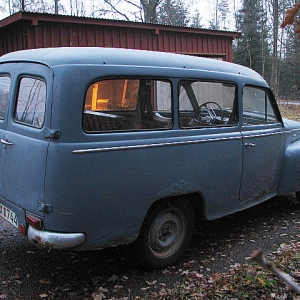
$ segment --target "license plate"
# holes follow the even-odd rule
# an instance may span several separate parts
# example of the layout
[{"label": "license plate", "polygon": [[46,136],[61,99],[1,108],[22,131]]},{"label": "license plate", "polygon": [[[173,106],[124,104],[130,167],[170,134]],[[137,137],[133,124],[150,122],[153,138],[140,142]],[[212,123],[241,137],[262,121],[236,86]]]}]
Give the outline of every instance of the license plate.
[{"label": "license plate", "polygon": [[16,214],[10,209],[5,206],[1,203],[0,204],[0,216],[1,216],[10,223],[17,228],[18,228],[18,222]]}]

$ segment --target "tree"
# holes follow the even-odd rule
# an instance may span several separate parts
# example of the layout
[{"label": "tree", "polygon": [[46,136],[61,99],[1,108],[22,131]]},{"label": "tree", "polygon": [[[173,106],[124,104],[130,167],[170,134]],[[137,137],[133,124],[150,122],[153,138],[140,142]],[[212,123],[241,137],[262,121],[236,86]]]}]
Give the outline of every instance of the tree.
[{"label": "tree", "polygon": [[286,29],[285,50],[282,62],[281,63],[279,82],[280,82],[279,89],[279,93],[281,97],[286,99],[293,100],[300,100],[300,84],[299,80],[300,76],[300,40],[294,32],[295,28],[293,26],[289,26]]},{"label": "tree", "polygon": [[[219,19],[217,22],[219,28],[221,28],[225,30],[228,28],[226,23],[228,12],[229,14],[229,7],[228,0],[221,0],[219,4],[218,3],[217,11],[219,11],[220,12]],[[222,24],[224,26],[221,26],[221,22]]]},{"label": "tree", "polygon": [[141,6],[144,12],[144,21],[150,23],[157,23],[157,8],[161,1],[162,0],[140,0]]},{"label": "tree", "polygon": [[157,23],[157,8],[160,3],[163,0],[104,0],[104,5],[98,5],[102,7],[97,10],[98,14],[112,17],[114,19],[124,19],[129,21],[134,17],[135,21],[139,21],[151,23]]},{"label": "tree", "polygon": [[83,0],[70,0],[70,5],[71,15],[80,16],[85,16],[86,14],[86,12],[84,2]]},{"label": "tree", "polygon": [[238,63],[254,69],[268,80],[270,80],[270,51],[268,41],[268,29],[266,25],[267,21],[265,10],[260,0],[244,0],[243,3],[242,9],[238,11],[236,18],[237,30],[242,31],[242,36],[237,42],[234,51],[234,61]]},{"label": "tree", "polygon": [[47,0],[5,0],[5,3],[8,8],[9,15],[13,14],[19,11],[40,12],[40,13],[45,12],[50,13],[54,13],[56,4],[58,5],[57,10],[59,9],[63,11],[64,11],[63,6],[56,3],[58,0],[51,1]]},{"label": "tree", "polygon": [[201,28],[205,25],[202,24],[202,17],[201,17],[198,9],[197,8],[193,15],[192,13],[190,26],[194,28]]},{"label": "tree", "polygon": [[176,26],[187,26],[189,22],[189,18],[188,16],[189,14],[187,8],[185,8],[184,3],[180,0],[166,0],[158,7],[157,16],[157,23],[162,24]]}]

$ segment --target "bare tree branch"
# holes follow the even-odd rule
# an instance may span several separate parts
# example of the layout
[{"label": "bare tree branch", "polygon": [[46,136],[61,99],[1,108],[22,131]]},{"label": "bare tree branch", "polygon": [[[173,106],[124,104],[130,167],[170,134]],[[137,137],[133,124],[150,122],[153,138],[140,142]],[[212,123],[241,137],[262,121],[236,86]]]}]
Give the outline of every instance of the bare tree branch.
[{"label": "bare tree branch", "polygon": [[274,267],[272,263],[268,262],[263,256],[263,252],[261,251],[255,251],[251,254],[251,258],[257,262],[260,265],[265,268],[269,271],[273,273],[281,280],[294,289],[294,291],[298,294],[300,294],[300,286],[295,282],[293,280],[289,275],[285,273],[280,271]]},{"label": "bare tree branch", "polygon": [[104,0],[104,2],[110,6],[113,10],[115,12],[119,14],[124,17],[127,21],[131,21],[130,20],[127,16],[127,15],[116,9],[116,7],[108,0]]},{"label": "bare tree branch", "polygon": [[142,8],[140,6],[133,2],[128,0],[123,1],[125,2],[132,5],[141,10]]}]

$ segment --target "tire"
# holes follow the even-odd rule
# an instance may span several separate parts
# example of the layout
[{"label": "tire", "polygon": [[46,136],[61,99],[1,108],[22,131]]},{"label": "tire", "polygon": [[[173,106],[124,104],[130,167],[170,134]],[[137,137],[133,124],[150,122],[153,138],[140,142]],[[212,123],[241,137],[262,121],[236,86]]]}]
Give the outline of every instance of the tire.
[{"label": "tire", "polygon": [[172,201],[172,203],[161,203],[152,207],[149,211],[143,224],[138,238],[134,245],[135,252],[143,268],[149,270],[162,268],[175,263],[186,250],[192,237],[194,228],[194,214],[192,209],[188,202],[180,199],[181,200]]}]

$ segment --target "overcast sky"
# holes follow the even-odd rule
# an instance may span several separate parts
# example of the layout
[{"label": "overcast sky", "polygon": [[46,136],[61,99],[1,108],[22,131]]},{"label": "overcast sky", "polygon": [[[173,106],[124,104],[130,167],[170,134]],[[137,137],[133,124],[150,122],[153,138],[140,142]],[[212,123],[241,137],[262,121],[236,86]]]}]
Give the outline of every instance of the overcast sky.
[{"label": "overcast sky", "polygon": [[[191,14],[193,14],[197,8],[200,13],[201,17],[202,17],[201,22],[206,28],[209,26],[209,22],[213,20],[215,16],[215,12],[216,2],[217,1],[221,2],[221,0],[187,0],[187,5]],[[227,18],[225,22],[220,25],[222,30],[224,26],[229,30],[235,30],[234,8],[238,9],[241,5],[241,0],[228,0],[230,12],[227,14]],[[70,0],[60,0],[60,3],[63,4],[66,9],[69,9],[70,5]],[[8,11],[3,11],[3,9],[0,13],[0,20],[8,16]],[[89,14],[88,4],[93,2],[93,0],[85,0],[84,2],[87,7],[87,13]],[[0,6],[7,6],[4,4],[4,0],[0,0]],[[126,4],[127,8],[132,10],[133,6]],[[67,14],[70,14],[70,11],[67,11]],[[96,1],[94,0],[94,4]]]}]

